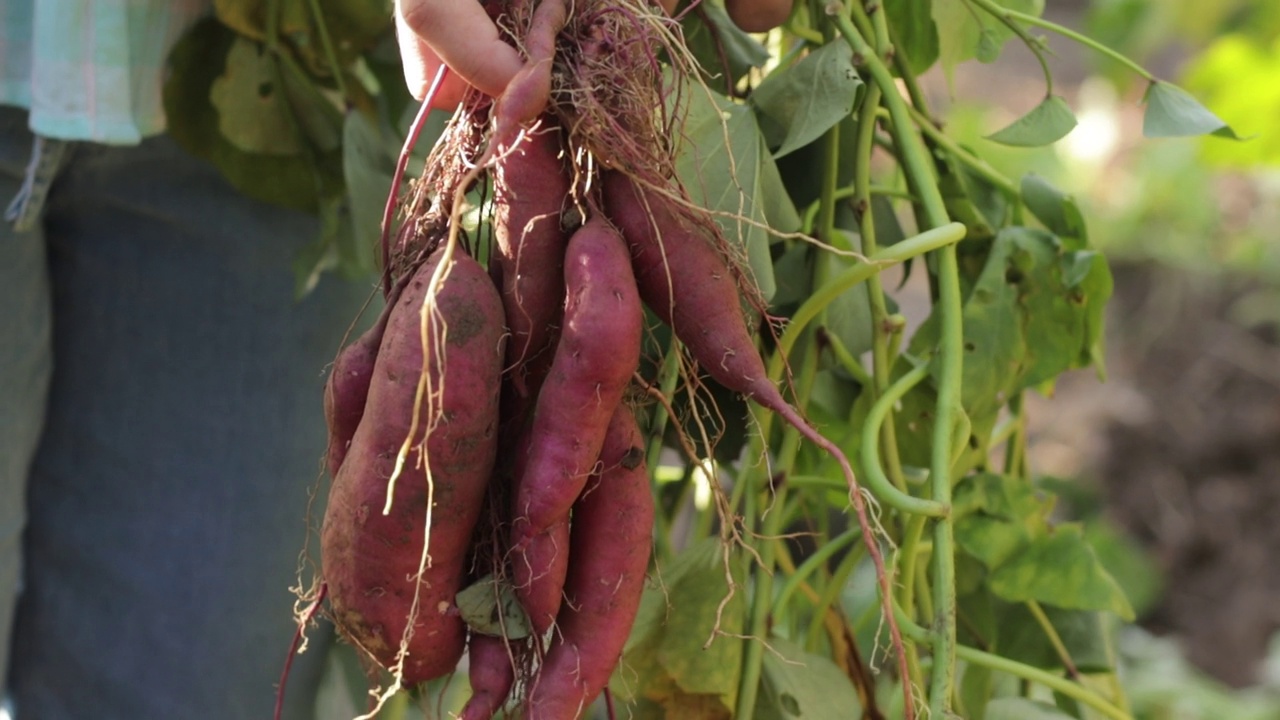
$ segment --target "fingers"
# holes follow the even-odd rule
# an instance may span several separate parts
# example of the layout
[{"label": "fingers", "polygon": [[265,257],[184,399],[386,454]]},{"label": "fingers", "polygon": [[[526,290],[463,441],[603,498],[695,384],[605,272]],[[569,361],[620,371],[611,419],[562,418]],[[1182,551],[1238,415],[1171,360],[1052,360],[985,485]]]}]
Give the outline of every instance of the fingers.
[{"label": "fingers", "polygon": [[440,99],[432,104],[436,107],[455,107],[467,83],[494,97],[500,95],[511,79],[523,65],[522,59],[515,49],[500,38],[496,27],[477,0],[397,0],[396,17],[401,53],[405,63],[405,76],[410,89],[420,99],[425,93],[426,87],[442,61],[452,69],[452,88],[447,80]]},{"label": "fingers", "polygon": [[[423,100],[438,70],[443,64],[436,53],[397,17],[397,33],[406,84],[413,97],[419,101]],[[453,110],[459,104],[468,86],[465,80],[455,73],[449,73],[431,103],[431,109]]]},{"label": "fingers", "polygon": [[[407,85],[414,97],[421,100],[441,63],[447,64],[452,71],[432,103],[432,108],[451,109],[457,106],[469,84],[491,96],[499,96],[523,65],[523,60],[517,51],[500,38],[496,27],[477,0],[396,0],[396,25]],[[792,0],[726,0],[726,10],[735,24],[746,32],[764,32],[783,23],[791,12]],[[674,12],[679,0],[658,0],[669,14]]]}]

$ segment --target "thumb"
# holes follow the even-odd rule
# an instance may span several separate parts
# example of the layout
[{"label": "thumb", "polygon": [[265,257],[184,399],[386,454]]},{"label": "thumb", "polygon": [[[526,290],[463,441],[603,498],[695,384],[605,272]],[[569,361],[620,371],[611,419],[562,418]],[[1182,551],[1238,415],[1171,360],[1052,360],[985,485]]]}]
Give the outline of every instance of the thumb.
[{"label": "thumb", "polygon": [[[431,84],[443,63],[433,49],[406,25],[401,16],[397,12],[396,19],[397,36],[402,62],[405,81],[409,91],[416,100],[421,101],[425,98]],[[446,76],[441,87],[431,102],[430,109],[453,110],[458,106],[468,86],[465,80],[456,73],[451,73]]]}]

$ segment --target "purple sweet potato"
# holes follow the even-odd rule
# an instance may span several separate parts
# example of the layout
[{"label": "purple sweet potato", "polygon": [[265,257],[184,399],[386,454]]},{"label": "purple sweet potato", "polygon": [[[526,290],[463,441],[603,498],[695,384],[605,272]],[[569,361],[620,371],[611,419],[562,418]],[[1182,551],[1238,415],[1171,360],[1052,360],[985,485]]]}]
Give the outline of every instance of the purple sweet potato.
[{"label": "purple sweet potato", "polygon": [[570,239],[565,266],[566,305],[561,335],[549,374],[539,394],[528,437],[527,457],[517,458],[518,473],[512,519],[511,562],[515,589],[538,634],[545,632],[559,607],[558,579],[524,555],[532,543],[544,544],[533,539],[567,520],[571,508],[596,465],[610,419],[638,365],[642,319],[641,308],[626,246],[610,224],[598,217],[587,222]]},{"label": "purple sweet potato", "polygon": [[638,610],[650,553],[654,505],[645,466],[642,439],[630,409],[620,404],[611,421],[600,458],[601,469],[573,506],[570,554],[572,558],[564,589],[565,601],[557,617],[554,637],[527,699],[525,720],[568,720],[579,717],[607,683],[618,662]]},{"label": "purple sweet potato", "polygon": [[374,325],[353,342],[342,349],[335,359],[326,383],[323,402],[329,434],[329,442],[326,454],[326,465],[331,477],[335,477],[346,455],[348,448],[363,415],[376,360],[389,315],[401,288],[394,287]]},{"label": "purple sweet potato", "polygon": [[515,682],[514,652],[519,648],[510,647],[505,638],[472,632],[469,644],[469,680],[473,694],[459,715],[457,720],[490,720],[505,702]]},{"label": "purple sweet potato", "polygon": [[564,260],[568,236],[562,228],[561,216],[571,186],[562,151],[560,128],[548,118],[543,127],[503,153],[495,171],[494,186],[496,257],[501,276],[504,311],[510,335],[507,345],[507,367],[512,388],[521,401],[528,401],[537,394],[537,386],[549,365],[564,304]]},{"label": "purple sweet potato", "polygon": [[[421,314],[431,275],[442,256],[438,251],[417,271],[392,308],[378,353],[364,415],[332,487],[322,530],[322,570],[329,589],[330,613],[340,633],[385,668],[394,668],[403,639],[408,638],[402,678],[409,685],[451,672],[463,650],[467,631],[453,604],[467,568],[468,549],[495,459],[504,335],[501,302],[485,270],[460,251],[433,303],[439,315],[428,314],[428,359],[424,362]],[[395,485],[390,513],[382,513],[397,456],[414,424],[415,408],[419,417],[413,431],[413,444]],[[437,393],[416,403],[416,390],[425,367]],[[417,577],[427,537],[429,554],[423,576]]]}]

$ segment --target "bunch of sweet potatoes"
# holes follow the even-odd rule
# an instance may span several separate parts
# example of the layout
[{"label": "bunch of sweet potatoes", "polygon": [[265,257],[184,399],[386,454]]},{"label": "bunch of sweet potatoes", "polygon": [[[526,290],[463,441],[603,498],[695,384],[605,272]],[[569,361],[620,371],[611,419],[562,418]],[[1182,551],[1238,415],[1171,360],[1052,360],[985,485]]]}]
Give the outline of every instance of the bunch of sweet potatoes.
[{"label": "bunch of sweet potatoes", "polygon": [[[605,686],[619,658],[637,611],[648,563],[654,509],[639,429],[627,394],[640,362],[645,306],[670,327],[707,374],[816,436],[767,378],[741,298],[749,289],[708,219],[699,217],[669,173],[670,163],[625,156],[637,137],[657,137],[620,109],[618,117],[588,116],[591,100],[572,88],[595,87],[554,74],[597,69],[601,47],[610,46],[614,64],[627,62],[621,43],[607,34],[624,6],[543,0],[510,6],[528,65],[493,103],[473,94],[453,135],[458,146],[434,154],[407,210],[386,310],[372,329],[341,352],[324,393],[330,430],[328,465],[334,479],[322,530],[322,568],[329,595],[328,613],[346,639],[407,686],[450,673],[469,644],[472,697],[461,717],[485,719],[507,704],[521,703],[525,718],[577,718]],[[490,572],[509,584],[527,616],[530,638],[513,641],[467,628],[456,605],[459,590]],[[491,243],[474,236],[467,244],[491,264],[483,268],[462,245],[450,203],[473,187],[492,187]],[[618,75],[653,81],[642,51]],[[614,153],[608,133],[620,134]]]}]

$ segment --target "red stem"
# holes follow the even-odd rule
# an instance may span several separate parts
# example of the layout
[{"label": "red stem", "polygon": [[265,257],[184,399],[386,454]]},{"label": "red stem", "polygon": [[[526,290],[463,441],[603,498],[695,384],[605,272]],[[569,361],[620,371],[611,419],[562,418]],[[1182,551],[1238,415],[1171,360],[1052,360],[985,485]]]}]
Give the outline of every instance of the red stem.
[{"label": "red stem", "polygon": [[418,111],[410,127],[395,167],[390,191],[385,205],[381,226],[380,244],[382,253],[383,272],[382,285],[385,293],[389,293],[391,288],[391,270],[389,241],[391,227],[398,204],[400,186],[410,157],[435,98],[448,74],[448,67],[442,64],[438,70]]},{"label": "red stem", "polygon": [[282,714],[286,683],[306,626],[310,623],[320,608],[327,593],[327,583],[321,583],[314,602],[296,628],[278,686],[274,715],[274,720],[280,720]]}]

